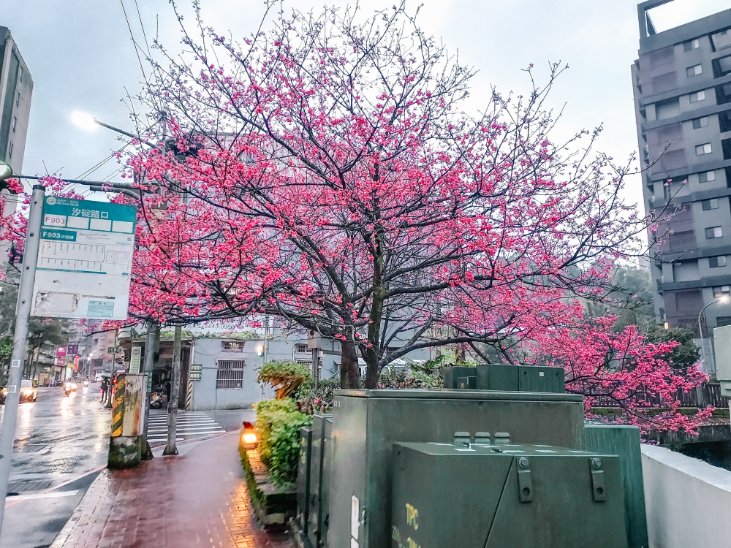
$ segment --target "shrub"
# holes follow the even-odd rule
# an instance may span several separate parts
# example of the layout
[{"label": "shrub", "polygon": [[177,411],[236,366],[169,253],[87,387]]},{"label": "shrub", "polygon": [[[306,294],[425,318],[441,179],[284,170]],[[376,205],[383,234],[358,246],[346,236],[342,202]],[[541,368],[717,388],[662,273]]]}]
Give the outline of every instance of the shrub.
[{"label": "shrub", "polygon": [[300,412],[295,411],[278,415],[273,425],[271,433],[271,455],[269,467],[270,476],[274,483],[281,485],[291,483],[296,480],[300,446],[299,441],[299,431],[301,427],[311,424],[311,417]]},{"label": "shrub", "polygon": [[437,369],[430,373],[417,370],[406,371],[393,371],[388,368],[384,368],[379,379],[378,388],[405,389],[428,389],[443,388],[443,378]]},{"label": "shrub", "polygon": [[301,390],[297,401],[297,406],[300,411],[306,414],[311,415],[317,413],[329,413],[333,402],[334,390],[340,387],[338,379],[321,380],[318,384],[318,388],[316,391],[310,384],[306,390]]},{"label": "shrub", "polygon": [[262,462],[269,467],[271,456],[271,435],[274,424],[277,420],[282,420],[280,416],[298,411],[294,402],[291,398],[281,400],[267,400],[256,403],[256,428],[259,452]]},{"label": "shrub", "polygon": [[310,371],[306,366],[294,362],[278,361],[273,361],[264,365],[260,371],[258,377],[258,381],[270,384],[276,391],[277,400],[286,398],[298,390],[299,387],[310,380]]}]

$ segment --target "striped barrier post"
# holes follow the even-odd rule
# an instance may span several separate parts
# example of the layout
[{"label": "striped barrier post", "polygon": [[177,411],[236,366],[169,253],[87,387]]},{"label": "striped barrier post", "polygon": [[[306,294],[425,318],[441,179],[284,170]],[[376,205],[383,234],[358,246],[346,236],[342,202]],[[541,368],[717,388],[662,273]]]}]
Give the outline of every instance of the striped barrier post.
[{"label": "striped barrier post", "polygon": [[190,411],[192,407],[192,402],[193,384],[189,371],[188,375],[187,382],[186,401],[185,406],[186,411]]},{"label": "striped barrier post", "polygon": [[112,415],[111,437],[118,437],[122,435],[123,428],[124,414],[125,379],[125,375],[119,375],[114,392],[112,408],[113,408]]},{"label": "striped barrier post", "polygon": [[113,469],[131,468],[139,464],[142,455],[141,438],[145,413],[145,375],[135,374],[119,375],[112,398],[112,422],[108,458],[108,467]]}]

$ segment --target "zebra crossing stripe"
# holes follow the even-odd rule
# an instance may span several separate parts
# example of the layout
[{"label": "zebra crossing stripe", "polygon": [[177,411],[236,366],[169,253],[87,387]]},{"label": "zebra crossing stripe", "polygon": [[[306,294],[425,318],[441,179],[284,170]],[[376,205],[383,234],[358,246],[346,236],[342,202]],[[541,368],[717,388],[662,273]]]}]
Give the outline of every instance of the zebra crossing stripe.
[{"label": "zebra crossing stripe", "polygon": [[112,414],[113,416],[111,431],[111,437],[118,437],[122,435],[123,428],[124,408],[125,380],[124,375],[119,375],[114,392],[113,406],[113,410]]}]

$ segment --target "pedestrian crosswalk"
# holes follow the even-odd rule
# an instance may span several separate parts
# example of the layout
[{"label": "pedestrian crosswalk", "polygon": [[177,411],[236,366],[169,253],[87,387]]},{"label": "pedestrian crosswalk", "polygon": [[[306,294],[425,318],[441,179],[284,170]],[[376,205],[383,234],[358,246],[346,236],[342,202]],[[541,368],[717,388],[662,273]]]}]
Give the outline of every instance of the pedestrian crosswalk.
[{"label": "pedestrian crosswalk", "polygon": [[[215,420],[208,415],[202,412],[188,412],[178,411],[177,416],[176,441],[180,441],[208,437],[225,431]],[[163,410],[150,410],[147,441],[151,443],[164,442],[167,440],[167,412]]]}]

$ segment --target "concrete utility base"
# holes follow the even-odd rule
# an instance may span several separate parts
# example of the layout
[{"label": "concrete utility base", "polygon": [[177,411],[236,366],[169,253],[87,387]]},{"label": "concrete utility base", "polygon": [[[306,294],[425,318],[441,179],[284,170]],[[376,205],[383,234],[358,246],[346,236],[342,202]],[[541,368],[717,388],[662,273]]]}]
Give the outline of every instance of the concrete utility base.
[{"label": "concrete utility base", "polygon": [[141,460],[141,438],[137,436],[130,437],[124,436],[110,437],[108,464],[109,469],[121,469],[132,468],[138,466]]}]

